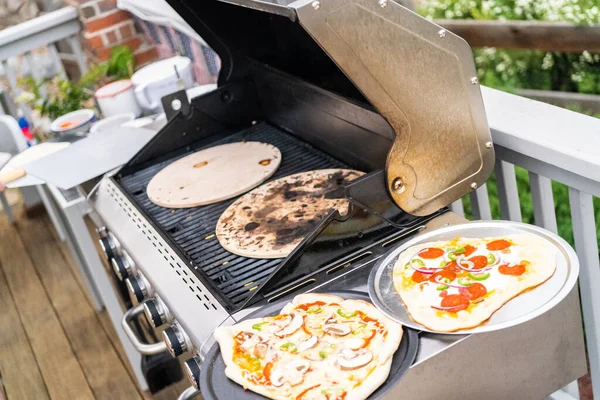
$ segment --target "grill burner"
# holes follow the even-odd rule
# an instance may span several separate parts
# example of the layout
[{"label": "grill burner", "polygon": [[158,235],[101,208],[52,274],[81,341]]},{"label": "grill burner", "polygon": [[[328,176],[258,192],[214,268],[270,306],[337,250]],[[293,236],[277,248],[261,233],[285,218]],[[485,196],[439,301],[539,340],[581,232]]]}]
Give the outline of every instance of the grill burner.
[{"label": "grill burner", "polygon": [[282,152],[282,162],[278,170],[269,181],[293,174],[317,169],[336,168],[349,168],[346,164],[342,163],[274,126],[264,121],[253,126],[210,143],[203,142],[190,148],[184,153],[117,179],[117,181],[144,213],[164,232],[186,257],[195,272],[208,278],[219,290],[227,300],[232,310],[238,308],[279,265],[283,259],[253,259],[232,254],[221,247],[214,233],[216,224],[220,216],[235,199],[229,200],[206,206],[184,209],[170,209],[157,206],[147,198],[146,187],[153,176],[170,163],[195,151],[223,144],[244,141],[261,141],[276,146]]}]

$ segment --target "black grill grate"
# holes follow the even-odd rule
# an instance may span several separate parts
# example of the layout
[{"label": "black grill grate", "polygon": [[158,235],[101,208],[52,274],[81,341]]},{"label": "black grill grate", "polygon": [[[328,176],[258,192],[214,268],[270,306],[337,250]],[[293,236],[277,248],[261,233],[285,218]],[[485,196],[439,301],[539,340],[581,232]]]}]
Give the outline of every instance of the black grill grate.
[{"label": "black grill grate", "polygon": [[230,135],[207,146],[201,146],[181,155],[138,171],[120,179],[120,183],[138,205],[172,240],[187,257],[196,273],[203,272],[206,278],[210,279],[221,292],[222,297],[228,298],[234,308],[239,307],[274,269],[283,260],[279,259],[252,259],[232,254],[221,247],[214,233],[216,224],[221,214],[235,199],[225,201],[211,205],[185,209],[171,209],[158,206],[151,202],[146,195],[146,188],[151,178],[163,168],[175,160],[202,148],[247,140],[266,142],[275,146],[282,152],[282,161],[278,170],[270,180],[277,179],[291,174],[319,169],[334,168],[346,168],[347,166],[322,152],[267,123],[260,123],[243,131]]}]

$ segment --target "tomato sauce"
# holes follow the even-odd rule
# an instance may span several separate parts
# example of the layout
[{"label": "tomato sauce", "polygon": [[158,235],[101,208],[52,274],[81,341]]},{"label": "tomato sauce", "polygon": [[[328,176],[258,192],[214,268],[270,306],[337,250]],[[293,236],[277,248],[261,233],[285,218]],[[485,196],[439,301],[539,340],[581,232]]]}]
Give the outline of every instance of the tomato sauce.
[{"label": "tomato sauce", "polygon": [[263,370],[263,374],[267,381],[270,381],[270,378],[273,365],[271,362],[268,362],[265,366]]},{"label": "tomato sauce", "polygon": [[305,390],[299,394],[296,398],[296,400],[301,400],[307,392],[320,386],[322,385],[318,384],[317,385],[310,387]]},{"label": "tomato sauce", "polygon": [[368,347],[368,346],[377,333],[377,331],[375,330],[373,330],[371,336],[367,338],[364,339],[364,342],[362,348],[364,348]]},{"label": "tomato sauce", "polygon": [[491,251],[497,251],[506,249],[511,246],[511,243],[506,240],[502,239],[500,240],[496,240],[491,242],[486,245],[486,248]]},{"label": "tomato sauce", "polygon": [[321,307],[325,305],[326,305],[326,303],[321,301],[315,301],[317,302],[302,304],[296,307],[296,309],[300,309],[306,311],[310,308],[314,306],[317,307]]},{"label": "tomato sauce", "polygon": [[421,250],[418,254],[418,256],[424,259],[433,259],[441,257],[444,253],[444,250],[439,248],[428,248]]}]

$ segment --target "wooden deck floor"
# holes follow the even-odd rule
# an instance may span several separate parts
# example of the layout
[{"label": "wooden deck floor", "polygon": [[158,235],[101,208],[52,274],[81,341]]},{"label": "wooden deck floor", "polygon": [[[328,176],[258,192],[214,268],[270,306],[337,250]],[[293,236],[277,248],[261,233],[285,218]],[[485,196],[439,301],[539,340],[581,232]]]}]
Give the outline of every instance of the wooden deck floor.
[{"label": "wooden deck floor", "polygon": [[0,214],[0,400],[85,399],[146,399],[165,400],[174,399],[189,385],[185,380],[152,396],[139,390],[125,360],[123,350],[105,311],[98,313],[92,307],[76,267],[65,244],[59,241],[47,215],[31,218],[23,216],[19,206],[15,206],[14,211],[17,218],[16,225],[10,226],[4,214]]}]

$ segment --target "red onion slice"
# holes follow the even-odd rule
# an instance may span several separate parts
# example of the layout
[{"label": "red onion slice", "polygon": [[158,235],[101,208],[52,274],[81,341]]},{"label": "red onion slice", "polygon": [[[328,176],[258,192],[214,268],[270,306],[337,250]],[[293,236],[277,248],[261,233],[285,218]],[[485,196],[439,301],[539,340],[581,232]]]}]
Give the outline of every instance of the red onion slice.
[{"label": "red onion slice", "polygon": [[444,269],[442,268],[437,268],[423,269],[417,268],[412,264],[415,259],[423,249],[422,249],[411,257],[409,261],[409,264],[414,270],[424,274],[430,275],[434,273],[437,270]]},{"label": "red onion slice", "polygon": [[430,306],[434,309],[442,311],[451,311],[456,310],[462,306],[443,307],[439,306]]},{"label": "red onion slice", "polygon": [[438,276],[434,279],[435,283],[446,286],[460,289],[461,288],[465,288],[465,286],[459,285],[455,285],[450,283],[446,283],[442,281],[439,280],[439,278],[443,278],[445,277]]},{"label": "red onion slice", "polygon": [[[461,269],[465,271],[471,272],[474,270],[475,266],[475,265],[472,261],[466,260],[465,261],[464,256],[460,255],[462,256],[458,256],[456,260],[457,266]],[[469,265],[469,268],[466,268],[461,265],[461,264],[465,263]]]}]

